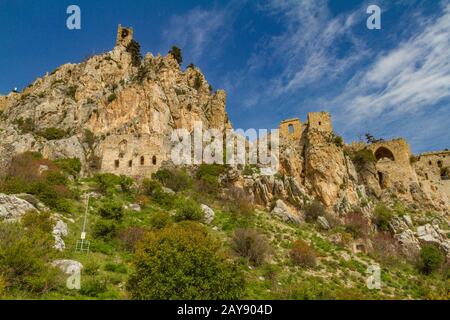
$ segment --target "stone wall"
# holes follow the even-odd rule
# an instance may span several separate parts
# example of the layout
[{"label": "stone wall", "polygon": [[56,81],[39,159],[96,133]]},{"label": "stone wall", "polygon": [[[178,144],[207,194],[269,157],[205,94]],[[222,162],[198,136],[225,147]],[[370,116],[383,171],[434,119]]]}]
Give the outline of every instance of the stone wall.
[{"label": "stone wall", "polygon": [[149,177],[160,168],[162,163],[167,160],[170,155],[170,145],[162,136],[144,135],[138,137],[131,134],[125,134],[123,135],[112,135],[106,138],[102,143],[100,147],[101,157],[101,172],[108,172],[120,175],[125,175],[138,178]]},{"label": "stone wall", "polygon": [[444,205],[450,206],[450,180],[447,175],[443,175],[443,168],[450,168],[450,151],[442,151],[436,152],[423,153],[416,157],[413,166],[417,174],[422,189],[438,201],[443,198],[447,201]]},{"label": "stone wall", "polygon": [[117,32],[116,46],[120,46],[127,47],[130,42],[132,41],[133,37],[133,29],[131,28],[123,27],[119,24]]},{"label": "stone wall", "polygon": [[284,120],[280,123],[279,128],[279,133],[281,138],[284,139],[292,139],[299,140],[301,137],[303,129],[299,118],[295,118],[291,119]]},{"label": "stone wall", "polygon": [[309,129],[316,129],[320,131],[332,132],[333,130],[331,117],[330,113],[326,112],[309,112],[308,115],[308,125]]}]

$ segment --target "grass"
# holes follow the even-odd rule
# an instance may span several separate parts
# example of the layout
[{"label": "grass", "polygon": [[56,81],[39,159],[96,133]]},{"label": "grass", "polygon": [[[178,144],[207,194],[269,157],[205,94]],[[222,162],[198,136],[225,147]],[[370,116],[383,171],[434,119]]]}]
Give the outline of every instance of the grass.
[{"label": "grass", "polygon": [[[388,267],[381,265],[382,270],[381,274],[382,286],[381,290],[369,290],[366,286],[366,270],[369,265],[378,263],[367,254],[354,254],[346,247],[332,243],[326,238],[335,230],[320,233],[313,223],[303,223],[299,225],[285,223],[262,210],[257,209],[248,214],[231,213],[212,197],[207,203],[215,212],[215,217],[208,230],[222,241],[225,250],[230,250],[230,238],[236,228],[255,228],[266,236],[272,249],[268,259],[260,266],[251,268],[246,260],[235,257],[246,279],[244,299],[389,299],[397,298],[408,299],[448,299],[448,280],[440,274],[422,275],[412,263],[400,261]],[[91,198],[90,207],[87,217],[87,230],[88,238],[91,242],[91,251],[87,253],[76,252],[74,248],[81,234],[84,216],[84,203],[75,199],[68,199],[74,209],[63,214],[63,220],[68,224],[69,234],[64,240],[66,244],[66,250],[58,254],[58,258],[71,259],[81,262],[84,267],[81,276],[83,290],[68,290],[63,283],[54,291],[41,295],[11,290],[5,298],[14,299],[129,299],[125,284],[133,269],[132,262],[133,254],[123,249],[117,239],[107,240],[92,238],[92,227],[101,218],[96,212],[107,196],[123,204],[136,203],[135,194],[131,192],[124,192],[120,190],[99,198]],[[119,224],[120,229],[132,227],[150,227],[152,216],[168,211],[150,200],[140,211],[126,210]],[[290,259],[289,254],[293,241],[301,239],[313,246],[317,252],[317,265],[312,268],[304,268],[294,265]],[[71,182],[70,187],[80,194],[96,190],[97,186],[94,179],[84,179]],[[178,193],[195,198],[196,193],[189,189]]]}]

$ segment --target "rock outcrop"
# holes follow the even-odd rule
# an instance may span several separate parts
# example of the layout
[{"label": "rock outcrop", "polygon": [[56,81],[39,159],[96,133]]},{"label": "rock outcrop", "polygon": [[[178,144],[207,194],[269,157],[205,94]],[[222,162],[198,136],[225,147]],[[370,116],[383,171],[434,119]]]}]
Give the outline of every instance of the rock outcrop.
[{"label": "rock outcrop", "polygon": [[34,211],[37,209],[33,205],[26,201],[14,195],[10,195],[0,194],[0,220],[16,220],[20,218],[25,213],[30,211]]}]

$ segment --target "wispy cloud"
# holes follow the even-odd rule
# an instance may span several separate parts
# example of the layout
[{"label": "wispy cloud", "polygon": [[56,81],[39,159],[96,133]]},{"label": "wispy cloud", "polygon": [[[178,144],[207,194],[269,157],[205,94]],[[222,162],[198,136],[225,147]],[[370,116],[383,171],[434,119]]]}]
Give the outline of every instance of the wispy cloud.
[{"label": "wispy cloud", "polygon": [[336,98],[336,102],[343,101],[339,104],[347,105],[346,111],[351,111],[355,114],[354,121],[369,117],[374,118],[385,112],[389,112],[393,116],[415,111],[420,108],[430,107],[446,97],[450,97],[450,4],[444,10],[442,16],[435,20],[429,20],[427,25],[421,33],[402,43],[395,49],[381,54],[368,68],[357,73],[348,84],[346,89],[342,95]]},{"label": "wispy cloud", "polygon": [[[348,129],[352,129],[375,118],[379,124],[378,128],[383,130],[383,125],[403,118],[400,126],[403,130],[416,136],[425,135],[425,132],[413,131],[417,126],[417,121],[426,120],[428,124],[432,124],[429,130],[447,132],[447,137],[443,137],[445,142],[450,143],[450,134],[448,134],[448,122],[450,118],[450,107],[438,108],[440,103],[448,103],[450,96],[450,5],[447,4],[439,17],[424,21],[421,32],[402,42],[395,48],[389,51],[381,53],[375,60],[364,69],[355,74],[347,84],[345,90],[331,102],[338,107],[335,111],[339,117],[344,118]],[[397,128],[391,128],[395,133]],[[445,131],[438,129],[445,127]],[[439,113],[435,112],[439,108]]]},{"label": "wispy cloud", "polygon": [[[249,60],[245,69],[236,74],[230,74],[229,77],[246,80],[234,82],[234,88],[244,85],[246,94],[252,97],[242,97],[245,107],[257,106],[260,102],[274,99],[296,93],[306,87],[324,85],[324,80],[331,82],[367,56],[367,50],[363,41],[353,34],[353,28],[365,18],[364,12],[359,9],[349,13],[333,16],[328,7],[328,0],[306,0],[302,1],[272,0],[259,7],[260,12],[270,16],[282,26],[282,32],[265,37],[256,45],[255,50]],[[339,45],[345,45],[346,49],[345,55],[338,51]],[[271,68],[270,76],[266,77],[261,74]]]},{"label": "wispy cloud", "polygon": [[198,61],[203,58],[205,53],[220,49],[220,45],[231,32],[235,12],[241,6],[234,1],[225,7],[216,7],[211,9],[197,8],[192,9],[185,13],[180,15],[173,15],[163,32],[164,43],[166,47],[173,45],[180,46],[188,57],[194,61]]}]

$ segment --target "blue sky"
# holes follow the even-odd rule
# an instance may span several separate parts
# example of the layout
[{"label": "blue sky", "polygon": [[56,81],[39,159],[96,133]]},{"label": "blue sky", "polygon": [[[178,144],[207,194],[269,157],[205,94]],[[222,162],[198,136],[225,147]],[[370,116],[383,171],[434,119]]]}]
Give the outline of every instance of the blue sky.
[{"label": "blue sky", "polygon": [[[276,128],[281,119],[297,117],[305,121],[307,112],[325,110],[332,113],[335,131],[344,136],[346,141],[356,140],[366,132],[387,139],[402,136],[408,139],[414,152],[450,148],[450,1],[429,0],[425,1],[403,0],[394,1],[318,0],[206,1],[128,1],[0,0],[0,93],[6,94],[14,87],[23,88],[36,78],[64,63],[82,61],[86,56],[112,49],[118,23],[133,27],[143,52],[166,54],[171,45],[175,44],[182,48],[185,66],[191,62],[199,67],[215,89],[224,88],[227,92],[227,110],[235,128]],[[66,9],[71,3],[81,7],[82,30],[71,30],[66,29]],[[366,29],[367,6],[376,3],[381,9],[381,30]]]}]

